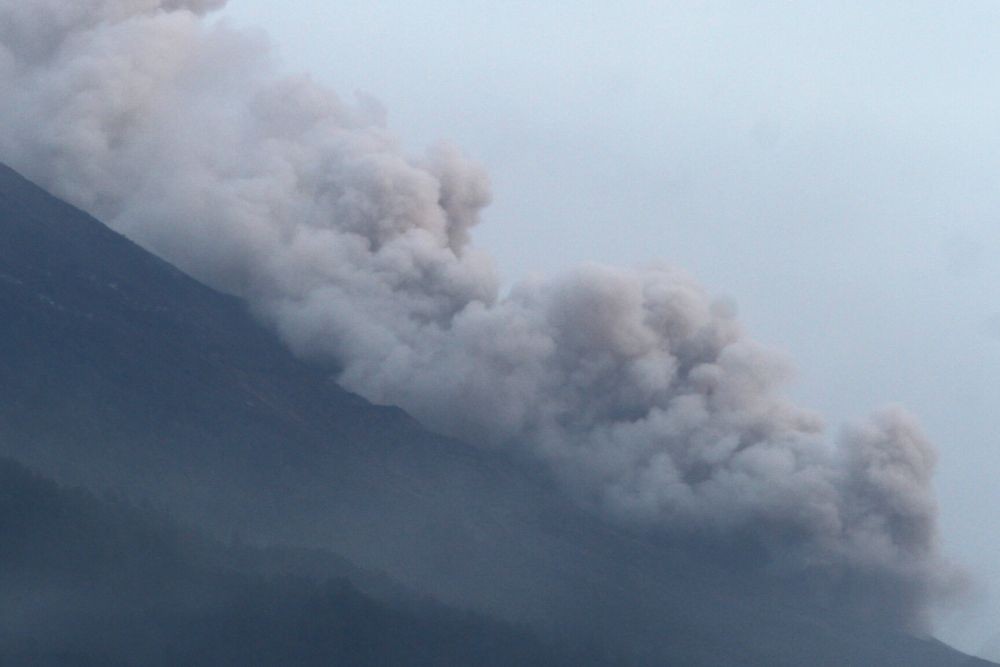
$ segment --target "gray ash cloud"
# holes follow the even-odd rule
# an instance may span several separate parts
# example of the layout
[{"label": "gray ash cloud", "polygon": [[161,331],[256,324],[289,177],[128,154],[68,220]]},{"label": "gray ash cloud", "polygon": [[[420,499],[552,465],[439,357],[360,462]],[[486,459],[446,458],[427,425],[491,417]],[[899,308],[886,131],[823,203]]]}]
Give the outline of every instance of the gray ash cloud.
[{"label": "gray ash cloud", "polygon": [[818,416],[787,401],[782,392],[790,371],[784,359],[745,336],[731,311],[680,271],[669,267],[618,268],[593,264],[556,277],[524,280],[502,297],[492,260],[469,237],[491,195],[484,170],[445,144],[411,157],[386,127],[383,112],[369,99],[347,104],[321,84],[277,72],[265,40],[211,19],[222,0],[0,1],[0,158],[210,285],[245,298],[298,354],[336,362],[341,384],[373,401],[400,405],[431,427],[481,446],[507,449],[544,467],[569,495],[605,518],[642,531],[695,533],[710,541],[751,534],[783,573],[823,572],[877,582],[898,593],[900,619],[909,623],[951,575],[938,553],[932,474],[935,454],[910,414],[890,407],[830,438]]}]

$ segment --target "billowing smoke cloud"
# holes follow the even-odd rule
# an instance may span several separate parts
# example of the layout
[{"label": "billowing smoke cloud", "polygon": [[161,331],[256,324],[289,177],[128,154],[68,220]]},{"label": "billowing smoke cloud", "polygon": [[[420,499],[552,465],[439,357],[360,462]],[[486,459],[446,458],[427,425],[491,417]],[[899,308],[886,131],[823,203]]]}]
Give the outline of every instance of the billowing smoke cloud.
[{"label": "billowing smoke cloud", "polygon": [[608,518],[645,530],[695,532],[711,539],[751,534],[781,568],[863,572],[907,591],[901,598],[919,599],[940,580],[931,479],[934,454],[910,416],[889,408],[830,442],[818,417],[785,401],[780,392],[788,372],[782,360],[743,336],[730,308],[711,299],[689,278],[670,268],[619,269],[591,264],[556,279],[528,280],[501,297],[491,260],[470,244],[470,231],[490,197],[486,175],[449,146],[436,147],[420,158],[408,157],[384,126],[380,108],[368,99],[349,106],[311,80],[278,77],[262,40],[202,17],[222,0],[0,0],[0,158],[208,283],[247,298],[299,354],[336,361],[343,385],[377,402],[399,404],[433,427],[486,447],[505,447],[545,466],[572,497]]}]

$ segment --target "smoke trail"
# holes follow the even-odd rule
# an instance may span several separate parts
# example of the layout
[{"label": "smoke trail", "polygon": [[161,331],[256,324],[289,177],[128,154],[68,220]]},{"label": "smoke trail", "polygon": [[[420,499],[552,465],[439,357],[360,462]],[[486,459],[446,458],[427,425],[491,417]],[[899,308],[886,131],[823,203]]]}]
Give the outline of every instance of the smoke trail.
[{"label": "smoke trail", "polygon": [[491,259],[470,245],[469,232],[490,197],[486,175],[449,146],[436,147],[418,159],[404,154],[371,101],[349,105],[309,79],[278,77],[261,40],[202,18],[222,0],[89,0],[85,2],[0,0],[0,158],[203,280],[248,299],[298,354],[336,360],[343,385],[377,402],[400,404],[432,427],[484,446],[507,448],[542,463],[576,500],[614,520],[652,530],[683,530],[713,536],[751,533],[783,568],[847,570],[883,578],[921,598],[941,577],[930,479],[935,456],[911,418],[900,409],[884,410],[831,443],[816,416],[787,402],[780,393],[788,372],[782,360],[743,336],[732,314],[681,273],[669,268],[620,269],[591,264],[556,279],[526,281],[501,299]]}]

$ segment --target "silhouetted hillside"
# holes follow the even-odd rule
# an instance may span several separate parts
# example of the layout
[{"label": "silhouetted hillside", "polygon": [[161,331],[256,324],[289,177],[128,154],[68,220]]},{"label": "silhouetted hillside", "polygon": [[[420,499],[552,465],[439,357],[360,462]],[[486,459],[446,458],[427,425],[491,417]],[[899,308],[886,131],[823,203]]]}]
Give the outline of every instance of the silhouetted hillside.
[{"label": "silhouetted hillside", "polygon": [[365,596],[347,582],[259,573],[266,558],[250,548],[228,548],[179,528],[161,516],[119,501],[101,501],[82,491],[63,489],[7,460],[0,460],[0,534],[5,548],[0,552],[0,610],[3,614],[0,648],[3,664],[42,664],[171,665],[564,665],[583,664],[579,656],[561,656],[521,630],[429,603],[410,602],[407,609],[393,608]]}]

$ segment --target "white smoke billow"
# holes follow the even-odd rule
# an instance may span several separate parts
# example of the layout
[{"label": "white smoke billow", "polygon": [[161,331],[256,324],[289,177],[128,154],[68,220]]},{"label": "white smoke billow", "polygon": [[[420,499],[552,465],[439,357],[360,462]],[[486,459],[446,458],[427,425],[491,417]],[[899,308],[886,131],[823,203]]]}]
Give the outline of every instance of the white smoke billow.
[{"label": "white smoke billow", "polygon": [[265,42],[203,17],[223,0],[0,0],[0,159],[208,283],[246,298],[298,353],[336,361],[344,385],[374,401],[401,405],[428,425],[482,446],[510,448],[547,467],[573,498],[613,520],[651,530],[753,534],[784,567],[857,569],[921,592],[935,585],[942,571],[936,547],[934,499],[929,485],[935,455],[910,417],[899,409],[885,410],[831,443],[816,416],[784,401],[780,391],[787,373],[782,361],[743,336],[731,313],[682,274],[668,268],[623,269],[588,265],[558,279],[525,281],[501,299],[491,259],[470,245],[469,231],[489,199],[487,176],[453,149],[439,146],[418,160],[405,155],[371,102],[347,106],[320,84],[276,75]]}]

